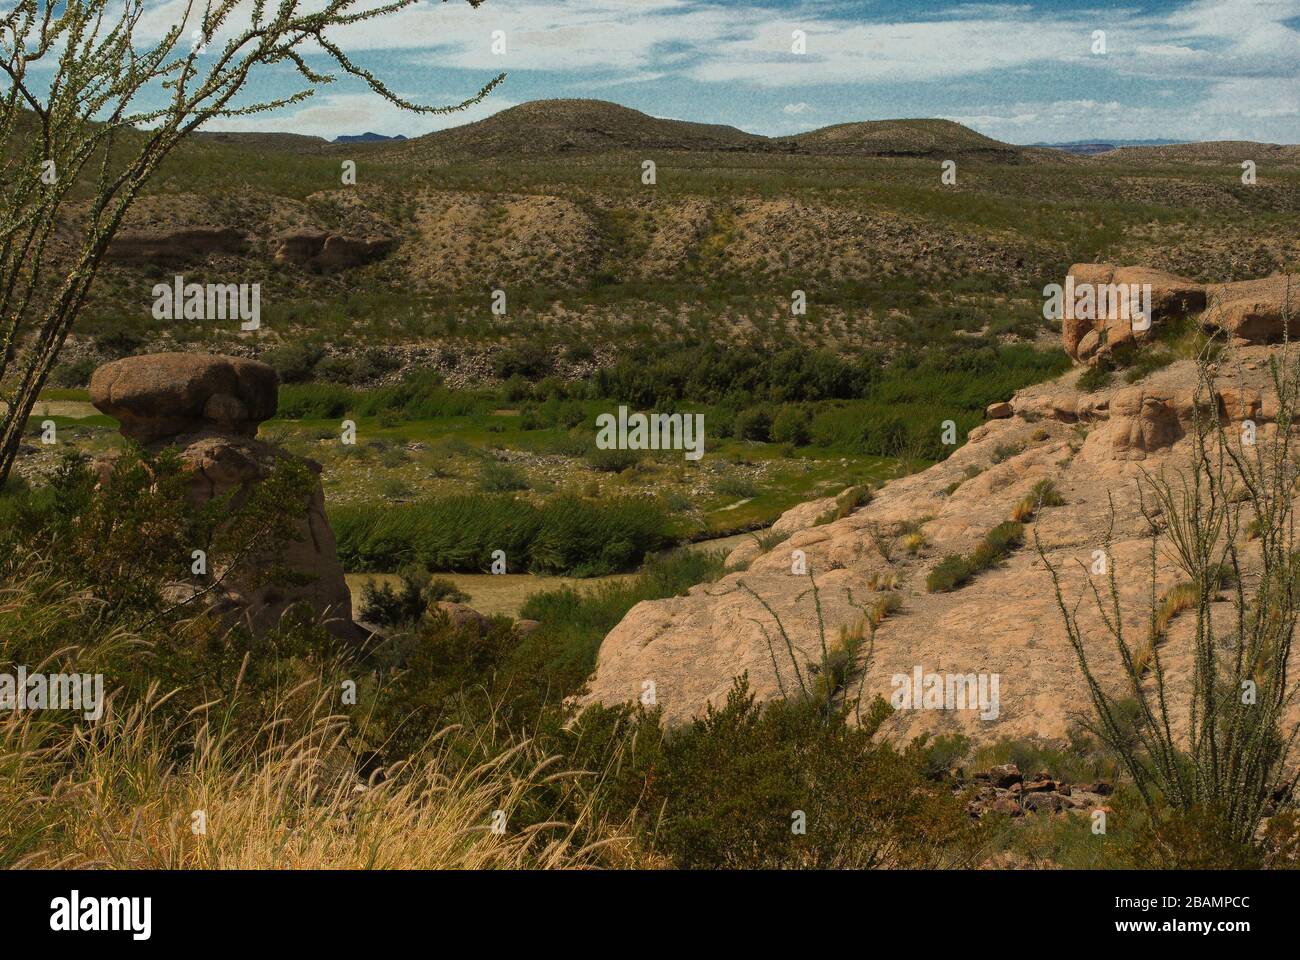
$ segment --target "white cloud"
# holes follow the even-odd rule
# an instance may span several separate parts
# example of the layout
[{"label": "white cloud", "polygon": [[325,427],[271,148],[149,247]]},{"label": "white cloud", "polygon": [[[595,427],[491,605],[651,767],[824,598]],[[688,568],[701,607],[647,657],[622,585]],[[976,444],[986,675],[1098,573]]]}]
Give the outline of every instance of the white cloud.
[{"label": "white cloud", "polygon": [[[390,136],[401,134],[410,137],[479,120],[515,105],[515,102],[496,96],[457,113],[442,115],[421,115],[402,110],[377,95],[364,94],[315,95],[290,113],[280,112],[213,119],[202,128],[206,131],[285,132],[320,136],[330,140],[337,136],[374,132]],[[430,98],[436,102],[451,101],[452,97],[438,98]]]},{"label": "white cloud", "polygon": [[806,113],[814,109],[807,103],[802,101],[797,103],[792,103],[786,104],[783,108],[784,113],[790,115],[797,115]]}]

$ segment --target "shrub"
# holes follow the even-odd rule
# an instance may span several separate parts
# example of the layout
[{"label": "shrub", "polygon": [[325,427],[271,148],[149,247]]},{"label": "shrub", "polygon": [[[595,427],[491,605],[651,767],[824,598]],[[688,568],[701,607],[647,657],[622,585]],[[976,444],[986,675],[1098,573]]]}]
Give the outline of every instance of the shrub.
[{"label": "shrub", "polygon": [[444,578],[430,579],[428,571],[417,565],[405,567],[399,574],[399,582],[397,588],[389,583],[378,584],[370,578],[363,587],[358,618],[364,622],[386,627],[409,626],[419,621],[432,604],[443,601],[462,603],[470,601],[470,595],[462,591],[450,580]]},{"label": "shrub", "polygon": [[534,341],[525,341],[508,345],[497,353],[493,359],[493,366],[496,376],[504,381],[516,375],[528,380],[536,380],[552,371],[553,363],[549,352],[545,347]]},{"label": "shrub", "polygon": [[965,557],[958,555],[947,555],[932,570],[927,577],[926,585],[929,592],[947,592],[958,588],[970,579],[974,572],[973,566]]},{"label": "shrub", "polygon": [[786,405],[781,407],[772,422],[771,431],[771,439],[775,442],[792,444],[798,446],[807,445],[811,440],[811,416],[805,407]]},{"label": "shrub", "polygon": [[528,489],[529,483],[521,470],[513,465],[495,460],[486,460],[482,466],[479,479],[479,489],[491,493],[504,493]]},{"label": "shrub", "polygon": [[307,343],[292,343],[273,348],[260,355],[259,359],[276,370],[282,384],[294,384],[303,383],[311,379],[317,365],[324,356],[324,349],[319,344]]},{"label": "shrub", "polygon": [[587,501],[573,496],[560,496],[548,503],[529,551],[529,569],[541,573],[564,573],[577,576],[597,576],[612,573],[638,565],[648,553],[666,546],[664,514],[655,504],[637,500]]},{"label": "shrub", "polygon": [[1111,381],[1112,373],[1108,365],[1099,363],[1085,369],[1076,382],[1077,389],[1083,392],[1091,393],[1105,388]]},{"label": "shrub", "polygon": [[[935,867],[967,862],[974,855],[977,833],[958,798],[945,789],[929,787],[918,764],[888,747],[871,743],[870,732],[836,715],[830,721],[812,701],[777,701],[760,707],[742,677],[736,682],[723,705],[667,736],[653,713],[632,719],[634,749],[609,792],[635,814],[641,829],[676,866],[687,868],[828,868]],[[592,736],[590,727],[612,721],[607,712],[587,715],[575,735]],[[792,831],[792,813],[802,810],[806,831]]]},{"label": "shrub", "polygon": [[927,577],[927,591],[932,592],[947,592],[962,586],[977,574],[1001,562],[1009,553],[1023,542],[1023,525],[1015,521],[1006,521],[990,530],[969,556],[946,555]]},{"label": "shrub", "polygon": [[292,420],[315,419],[337,419],[343,417],[351,407],[355,399],[354,393],[345,387],[331,384],[290,384],[281,387],[279,393],[277,417]]},{"label": "shrub", "polygon": [[415,562],[430,570],[480,572],[489,569],[493,550],[504,550],[510,569],[578,576],[598,576],[635,567],[647,553],[661,549],[669,543],[667,515],[653,502],[626,500],[588,501],[569,496],[557,497],[541,507],[507,496],[470,495],[438,498],[408,504],[388,505],[347,505],[334,508],[329,515],[336,534],[340,559],[348,571],[393,572]]},{"label": "shrub", "polygon": [[735,419],[734,432],[737,439],[764,442],[771,441],[772,420],[771,416],[765,408],[753,407],[740,412]]},{"label": "shrub", "polygon": [[606,449],[594,447],[585,454],[585,462],[595,471],[609,473],[618,473],[637,465],[641,462],[641,455],[639,451],[614,448]]},{"label": "shrub", "polygon": [[727,476],[720,479],[715,485],[715,490],[718,494],[729,497],[735,497],[748,499],[757,495],[758,489],[753,480],[743,476]]}]

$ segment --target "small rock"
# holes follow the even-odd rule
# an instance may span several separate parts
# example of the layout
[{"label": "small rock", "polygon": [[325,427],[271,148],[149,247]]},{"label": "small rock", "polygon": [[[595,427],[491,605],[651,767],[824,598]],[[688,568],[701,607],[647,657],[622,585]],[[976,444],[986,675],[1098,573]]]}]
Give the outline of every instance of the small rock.
[{"label": "small rock", "polygon": [[1061,797],[1053,793],[1033,793],[1025,796],[1024,803],[1026,808],[1035,812],[1057,812],[1063,809],[1065,802]]},{"label": "small rock", "polygon": [[514,633],[521,637],[526,637],[536,632],[541,626],[541,622],[530,619],[520,619],[515,621],[512,628]]},{"label": "small rock", "polygon": [[488,627],[489,619],[484,615],[466,604],[449,601],[439,601],[429,608],[428,616],[444,618],[457,630],[469,629],[480,633]]},{"label": "small rock", "polygon": [[991,812],[1006,815],[1012,817],[1018,817],[1023,815],[1023,811],[1019,803],[1012,799],[1003,797],[990,804],[987,809]]},{"label": "small rock", "polygon": [[1023,777],[1017,766],[1013,763],[1009,763],[992,767],[989,771],[989,777],[995,786],[1006,788],[1023,781]]}]

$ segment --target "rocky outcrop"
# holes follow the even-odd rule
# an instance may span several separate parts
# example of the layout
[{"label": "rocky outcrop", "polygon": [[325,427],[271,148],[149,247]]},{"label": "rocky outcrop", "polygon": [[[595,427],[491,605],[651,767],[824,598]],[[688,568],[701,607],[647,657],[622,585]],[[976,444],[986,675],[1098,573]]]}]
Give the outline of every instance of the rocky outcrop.
[{"label": "rocky outcrop", "polygon": [[175,263],[197,260],[213,254],[234,254],[243,252],[246,247],[246,240],[243,234],[233,228],[196,226],[172,230],[121,230],[110,243],[105,254],[106,261],[130,264]]},{"label": "rocky outcrop", "polygon": [[266,365],[246,359],[178,353],[163,353],[117,361],[96,369],[90,381],[90,400],[100,411],[119,420],[122,434],[146,443],[208,429],[231,436],[255,437],[259,424],[275,414],[278,395],[278,380],[275,371]]},{"label": "rocky outcrop", "polygon": [[[196,506],[229,496],[229,510],[237,510],[288,454],[256,438],[258,424],[275,414],[278,384],[274,370],[258,362],[227,357],[180,354],[133,356],[96,369],[91,382],[91,401],[103,412],[120,420],[120,433],[152,450],[173,445],[190,480],[190,496]],[[350,640],[362,640],[366,633],[351,620],[351,598],[337,554],[334,536],[326,517],[323,490],[317,478],[303,506],[297,539],[289,543],[278,562],[294,574],[294,584],[263,583],[256,566],[270,558],[249,559],[246,569],[209,569],[208,581],[177,590],[194,592],[219,579],[220,587],[208,596],[213,608],[225,616],[247,620],[256,631],[272,626],[289,606],[306,601],[333,633]],[[306,465],[319,476],[321,465],[309,460]]]},{"label": "rocky outcrop", "polygon": [[[1062,343],[1067,353],[1077,362],[1091,362],[1120,345],[1153,339],[1163,324],[1174,318],[1197,317],[1205,328],[1224,332],[1228,341],[1239,345],[1274,343],[1286,336],[1300,336],[1300,277],[1280,274],[1255,280],[1205,285],[1167,272],[1136,266],[1120,267],[1104,264],[1073,264],[1068,274],[1076,295],[1076,308],[1065,308],[1062,319]],[[1128,296],[1128,291],[1150,285],[1151,323],[1134,322],[1136,304]],[[1086,294],[1088,302],[1079,310],[1078,298]]]},{"label": "rocky outcrop", "polygon": [[967,812],[976,819],[991,814],[999,814],[1015,818],[1037,813],[1046,814],[1077,811],[1085,813],[1098,809],[1109,811],[1106,800],[1113,792],[1113,785],[1108,781],[1092,781],[1081,784],[1073,784],[1053,778],[1050,773],[1041,771],[1026,778],[1014,764],[1004,764],[969,777],[960,769],[950,772],[950,778],[955,794],[968,792],[974,796],[967,802]]},{"label": "rocky outcrop", "polygon": [[393,249],[394,241],[386,237],[350,237],[319,231],[294,231],[280,236],[274,255],[275,262],[293,264],[325,272],[335,272],[364,265],[386,256]]},{"label": "rocky outcrop", "polygon": [[[1076,303],[1063,312],[1063,344],[1068,354],[1077,361],[1086,361],[1099,353],[1119,345],[1154,338],[1162,324],[1172,319],[1201,312],[1206,306],[1206,287],[1190,279],[1162,271],[1140,266],[1121,267],[1104,264],[1073,264],[1068,273]],[[1150,287],[1150,323],[1136,319],[1140,309],[1140,297],[1132,297],[1133,290]]]},{"label": "rocky outcrop", "polygon": [[1219,327],[1230,337],[1238,341],[1253,343],[1270,343],[1282,340],[1284,336],[1300,337],[1300,277],[1276,275],[1262,279],[1211,285],[1207,288],[1208,307],[1204,316],[1206,323]]},{"label": "rocky outcrop", "polygon": [[[684,722],[723,702],[735,677],[743,673],[759,701],[794,695],[813,682],[824,652],[871,617],[879,620],[868,655],[860,654],[851,676],[852,697],[890,699],[910,675],[999,678],[997,709],[899,707],[881,726],[882,735],[900,741],[919,734],[960,733],[982,743],[1017,737],[1063,738],[1089,697],[1061,619],[1051,578],[1034,544],[1062,574],[1063,599],[1071,610],[1079,600],[1079,623],[1098,683],[1118,685],[1124,675],[1100,612],[1091,601],[1089,572],[1100,552],[1116,570],[1126,633],[1138,638],[1150,627],[1152,527],[1142,508],[1143,475],[1187,471],[1197,417],[1251,422],[1261,438],[1274,431],[1278,408],[1269,369],[1274,347],[1241,343],[1218,356],[1199,395],[1196,363],[1180,359],[1129,384],[1118,378],[1095,392],[1078,389],[1081,369],[1019,392],[970,433],[966,444],[927,470],[885,483],[866,504],[834,520],[834,497],[802,504],[783,515],[772,530],[785,540],[745,541],[728,556],[729,574],[678,597],[640,603],[604,638],[584,702],[610,704],[639,699],[650,683],[667,722]],[[1050,480],[1060,504],[1039,509],[1026,521],[1025,544],[954,590],[931,592],[926,579],[947,556],[971,556],[989,531],[1019,514],[1042,482]],[[1161,648],[1162,663],[1172,678],[1191,675],[1193,615],[1173,620]],[[1179,575],[1162,542],[1157,550],[1157,591],[1173,586]],[[1298,703],[1287,721],[1300,719]]]}]

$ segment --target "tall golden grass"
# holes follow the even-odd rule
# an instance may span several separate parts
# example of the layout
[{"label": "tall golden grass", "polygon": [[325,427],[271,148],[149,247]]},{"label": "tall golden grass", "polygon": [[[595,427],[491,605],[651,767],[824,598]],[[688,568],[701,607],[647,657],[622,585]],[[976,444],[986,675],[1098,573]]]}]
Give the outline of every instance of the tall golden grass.
[{"label": "tall golden grass", "polygon": [[[188,723],[164,719],[164,707],[174,693],[153,688],[134,702],[115,689],[101,718],[91,721],[39,711],[0,714],[0,866],[37,868],[190,869],[424,868],[429,869],[565,868],[629,864],[635,854],[627,837],[593,822],[590,804],[568,804],[581,813],[565,823],[523,813],[546,785],[549,796],[581,788],[582,773],[562,769],[530,739],[510,734],[489,720],[476,729],[449,728],[434,735],[410,758],[363,779],[358,775],[348,718],[336,712],[338,688],[321,673],[277,694],[262,730],[230,733],[230,704],[210,703],[189,712]],[[93,648],[55,644],[92,599],[58,594],[35,574],[24,583],[0,589],[0,664],[15,664],[15,637],[30,651],[34,636],[50,642],[51,655],[30,671],[94,658]],[[150,640],[119,629],[94,639],[94,644],[147,645]]]}]

